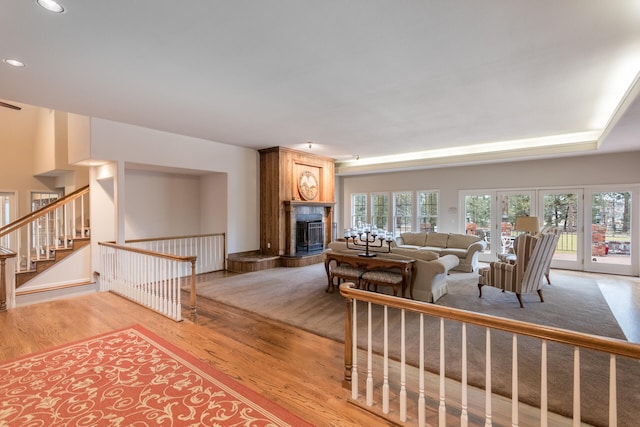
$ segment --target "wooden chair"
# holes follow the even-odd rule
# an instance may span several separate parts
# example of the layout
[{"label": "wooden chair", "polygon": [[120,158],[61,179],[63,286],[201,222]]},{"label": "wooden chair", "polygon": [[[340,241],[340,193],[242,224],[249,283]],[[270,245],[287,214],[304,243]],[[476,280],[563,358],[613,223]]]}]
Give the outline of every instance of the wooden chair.
[{"label": "wooden chair", "polygon": [[482,286],[491,286],[515,293],[521,307],[523,307],[521,293],[537,292],[542,303],[544,301],[541,288],[543,276],[548,272],[559,236],[554,233],[546,233],[535,236],[525,234],[518,236],[513,243],[517,256],[515,263],[497,262],[492,262],[489,267],[479,270],[480,275],[478,284],[479,292],[479,297],[482,297]]}]

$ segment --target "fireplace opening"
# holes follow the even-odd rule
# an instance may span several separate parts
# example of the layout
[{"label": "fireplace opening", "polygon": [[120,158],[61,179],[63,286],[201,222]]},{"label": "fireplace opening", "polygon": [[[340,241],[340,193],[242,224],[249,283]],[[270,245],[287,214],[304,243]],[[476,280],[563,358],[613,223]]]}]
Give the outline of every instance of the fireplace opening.
[{"label": "fireplace opening", "polygon": [[317,252],[324,250],[324,223],[321,215],[299,215],[296,219],[296,252],[308,253]]}]

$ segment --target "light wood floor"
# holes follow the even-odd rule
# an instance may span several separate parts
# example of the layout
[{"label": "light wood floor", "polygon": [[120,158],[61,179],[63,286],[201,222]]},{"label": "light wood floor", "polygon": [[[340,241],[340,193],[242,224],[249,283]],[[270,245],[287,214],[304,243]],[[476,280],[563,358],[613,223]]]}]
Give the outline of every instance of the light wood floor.
[{"label": "light wood floor", "polygon": [[0,360],[5,360],[135,324],[140,324],[195,356],[301,417],[318,426],[381,426],[389,424],[347,402],[348,392],[341,387],[343,372],[343,346],[336,342],[259,318],[243,311],[221,306],[200,306],[201,312],[196,323],[189,320],[175,322],[111,293],[97,293],[73,298],[30,305],[0,313]]},{"label": "light wood floor", "polygon": [[[317,426],[379,426],[394,425],[348,402],[349,392],[341,386],[343,375],[343,344],[234,308],[219,304],[206,303],[204,299],[199,300],[199,317],[194,321],[175,322],[111,293],[98,293],[78,297],[30,305],[0,313],[0,360],[5,360],[135,324],[140,324],[214,367]],[[507,400],[495,399],[493,420],[494,426],[509,425],[510,406]],[[470,394],[470,407],[483,408],[484,395]],[[520,418],[521,425],[525,425],[537,416],[536,411],[524,410]],[[470,425],[483,425],[482,414],[471,413]],[[437,415],[432,411],[428,411],[428,424],[437,425]],[[570,425],[569,421],[557,419],[553,425]],[[460,424],[452,415],[450,425]],[[613,277],[606,280],[608,286],[612,286]],[[435,396],[428,396],[431,402],[435,402]]]}]

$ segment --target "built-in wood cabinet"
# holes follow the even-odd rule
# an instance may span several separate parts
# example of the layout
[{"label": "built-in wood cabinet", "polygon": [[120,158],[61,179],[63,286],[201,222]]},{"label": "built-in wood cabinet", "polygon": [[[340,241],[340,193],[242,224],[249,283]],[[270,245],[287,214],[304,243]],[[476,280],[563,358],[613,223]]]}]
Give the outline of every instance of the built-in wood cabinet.
[{"label": "built-in wood cabinet", "polygon": [[334,160],[300,151],[279,147],[260,150],[260,222],[261,236],[260,240],[261,252],[266,255],[295,255],[295,236],[291,236],[295,229],[295,209],[309,206],[322,208],[325,234],[325,244],[330,241],[333,221],[334,191]]}]

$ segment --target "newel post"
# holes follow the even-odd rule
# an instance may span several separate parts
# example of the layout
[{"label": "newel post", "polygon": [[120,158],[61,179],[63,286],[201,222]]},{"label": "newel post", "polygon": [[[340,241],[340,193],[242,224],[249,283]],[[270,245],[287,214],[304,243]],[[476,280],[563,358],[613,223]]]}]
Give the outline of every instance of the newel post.
[{"label": "newel post", "polygon": [[353,365],[352,332],[352,321],[353,299],[349,298],[346,298],[345,325],[344,352],[344,374],[343,387],[351,390],[352,369]]},{"label": "newel post", "polygon": [[7,311],[7,297],[6,272],[6,259],[16,257],[17,255],[16,253],[5,248],[0,248],[0,311]]},{"label": "newel post", "polygon": [[190,307],[192,320],[195,320],[197,311],[196,308],[196,258],[194,257],[191,261],[190,296]]}]

